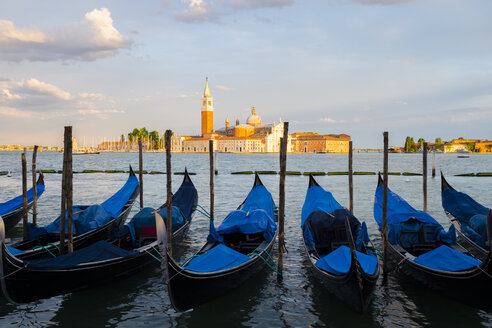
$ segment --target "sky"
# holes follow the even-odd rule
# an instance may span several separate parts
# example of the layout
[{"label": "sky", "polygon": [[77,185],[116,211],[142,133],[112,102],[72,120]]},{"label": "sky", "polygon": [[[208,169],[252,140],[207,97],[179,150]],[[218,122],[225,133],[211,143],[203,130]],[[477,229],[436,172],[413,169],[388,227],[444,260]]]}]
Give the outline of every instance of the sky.
[{"label": "sky", "polygon": [[146,0],[66,1],[0,0],[0,144],[63,145],[63,126],[70,125],[79,144],[90,146],[103,138],[112,139],[142,127],[162,133],[168,128],[181,135],[200,135],[200,108],[206,76],[214,99],[214,129],[223,128],[226,116],[234,123],[237,116],[243,124],[254,105],[264,123],[290,121],[290,132],[345,133],[351,135],[355,148],[382,148],[382,132],[389,131],[389,145],[403,146],[406,135],[432,142],[438,137],[447,140],[458,137],[492,139],[492,0]]}]

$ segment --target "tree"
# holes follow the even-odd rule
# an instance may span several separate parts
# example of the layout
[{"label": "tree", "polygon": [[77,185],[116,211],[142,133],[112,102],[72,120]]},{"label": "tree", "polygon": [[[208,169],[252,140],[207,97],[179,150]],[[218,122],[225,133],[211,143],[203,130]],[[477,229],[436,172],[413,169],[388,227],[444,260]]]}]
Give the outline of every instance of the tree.
[{"label": "tree", "polygon": [[436,148],[441,146],[442,144],[442,139],[438,137],[438,138],[435,139],[435,146]]},{"label": "tree", "polygon": [[424,138],[419,138],[418,142],[419,146],[418,144],[418,149],[423,149],[423,146],[425,142]]},{"label": "tree", "polygon": [[125,142],[125,137],[123,133],[120,138],[120,142],[123,143]]},{"label": "tree", "polygon": [[407,152],[411,152],[411,137],[409,136],[407,136],[405,142],[404,151]]},{"label": "tree", "polygon": [[475,147],[475,143],[473,142],[467,142],[466,145],[467,149],[472,152],[474,151]]},{"label": "tree", "polygon": [[152,148],[155,149],[159,149],[159,132],[154,130],[155,131],[150,132],[149,137],[149,142],[151,142]]}]

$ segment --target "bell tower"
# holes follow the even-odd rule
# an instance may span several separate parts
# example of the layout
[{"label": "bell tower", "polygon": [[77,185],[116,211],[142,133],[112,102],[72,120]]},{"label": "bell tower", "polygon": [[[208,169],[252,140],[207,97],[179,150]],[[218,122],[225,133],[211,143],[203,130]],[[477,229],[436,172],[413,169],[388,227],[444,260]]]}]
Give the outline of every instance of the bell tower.
[{"label": "bell tower", "polygon": [[202,136],[209,134],[213,132],[213,99],[210,93],[208,81],[208,76],[206,82],[204,93],[202,98],[201,115],[201,128]]}]

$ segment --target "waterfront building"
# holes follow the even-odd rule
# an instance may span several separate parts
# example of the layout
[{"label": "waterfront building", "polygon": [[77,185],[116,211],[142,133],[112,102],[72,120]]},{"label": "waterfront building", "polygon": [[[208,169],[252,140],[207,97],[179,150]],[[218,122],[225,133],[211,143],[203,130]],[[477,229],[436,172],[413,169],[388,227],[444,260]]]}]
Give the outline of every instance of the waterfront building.
[{"label": "waterfront building", "polygon": [[335,135],[336,134],[320,135],[318,133],[310,132],[305,132],[301,133],[291,133],[291,151],[294,152],[328,153],[348,153],[349,147],[350,136],[345,134]]},{"label": "waterfront building", "polygon": [[475,143],[475,150],[476,152],[485,153],[492,153],[492,141],[486,140],[480,140],[480,141]]}]

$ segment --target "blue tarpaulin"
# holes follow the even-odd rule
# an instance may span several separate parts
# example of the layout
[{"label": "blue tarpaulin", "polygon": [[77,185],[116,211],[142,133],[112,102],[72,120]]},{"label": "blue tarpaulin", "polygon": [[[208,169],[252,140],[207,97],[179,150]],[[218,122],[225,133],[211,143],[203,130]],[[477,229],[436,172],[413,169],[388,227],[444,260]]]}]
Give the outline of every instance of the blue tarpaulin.
[{"label": "blue tarpaulin", "polygon": [[139,253],[135,251],[127,251],[111,244],[105,241],[99,241],[89,246],[70,253],[54,258],[35,260],[29,260],[23,261],[26,263],[26,267],[30,269],[43,270],[50,270],[63,269],[86,263],[108,260],[121,257],[136,257]]},{"label": "blue tarpaulin", "polygon": [[441,246],[423,254],[416,258],[414,261],[419,264],[435,270],[451,272],[458,271],[466,270],[480,265],[482,263],[480,261],[472,257],[455,250],[445,245]]},{"label": "blue tarpaulin", "polygon": [[263,185],[258,185],[251,190],[240,210],[232,211],[223,221],[217,229],[215,229],[212,219],[210,223],[210,232],[208,240],[213,241],[223,242],[223,235],[231,233],[239,233],[250,234],[264,232],[264,237],[267,242],[271,241],[277,229],[277,226],[274,220],[274,213],[272,196]]},{"label": "blue tarpaulin", "polygon": [[[350,248],[342,245],[335,250],[329,254],[324,256],[317,261],[315,265],[319,268],[330,273],[337,275],[341,275],[345,274],[350,270],[351,262],[352,257]],[[376,270],[378,263],[377,256],[373,255],[369,255],[356,251],[356,255],[360,265],[364,272],[370,275],[374,274]]]},{"label": "blue tarpaulin", "polygon": [[321,211],[326,213],[330,213],[337,209],[344,209],[335,199],[331,193],[325,190],[319,186],[314,186],[309,188],[308,188],[301,214],[301,227],[305,226],[304,225],[305,221],[312,212],[317,211]]},{"label": "blue tarpaulin", "polygon": [[233,233],[252,234],[263,232],[265,240],[269,242],[273,239],[277,226],[272,217],[270,217],[264,209],[256,209],[248,212],[241,210],[237,210],[230,213],[228,215],[217,229],[217,233],[222,236]]},{"label": "blue tarpaulin", "polygon": [[[105,224],[113,218],[117,218],[121,213],[125,205],[138,187],[138,179],[133,175],[128,178],[128,179],[123,187],[111,197],[100,205],[82,206],[74,205],[73,208],[73,233],[76,235],[88,232]],[[28,222],[28,236],[30,240],[35,239],[47,233],[59,233],[60,229],[60,216],[51,223],[43,227],[38,227]],[[65,231],[68,232],[68,225],[65,226]]]},{"label": "blue tarpaulin", "polygon": [[186,270],[198,272],[214,272],[223,270],[231,268],[242,264],[252,259],[251,258],[226,246],[222,244],[219,244],[213,248],[205,253],[198,256],[194,258],[184,267]]},{"label": "blue tarpaulin", "polygon": [[[145,227],[155,227],[155,213],[156,209],[149,207],[145,207],[138,212],[130,221],[126,226],[127,226],[130,232],[133,241],[135,245],[138,245],[138,240],[136,233],[136,228]],[[184,225],[185,221],[183,217],[179,208],[175,206],[172,206],[172,230],[173,232],[177,230]],[[163,207],[157,212],[161,215],[166,225],[167,219],[167,208]]]},{"label": "blue tarpaulin", "polygon": [[[0,202],[0,216],[3,215],[7,214],[23,206],[23,196],[21,195],[1,204]],[[39,198],[43,193],[45,189],[45,185],[43,184],[37,184],[36,188],[37,190],[37,197]],[[29,203],[33,201],[33,192],[32,188],[27,191],[27,202]]]},{"label": "blue tarpaulin", "polygon": [[461,227],[461,232],[477,244],[485,248],[487,239],[486,226],[486,216],[489,209],[483,206],[466,194],[450,188],[442,191],[442,204],[443,208],[459,220]]},{"label": "blue tarpaulin", "polygon": [[[432,240],[444,242],[450,244],[456,244],[456,235],[454,226],[451,226],[448,232],[444,231],[443,227],[433,218],[428,214],[415,209],[402,198],[388,188],[388,202],[387,211],[388,233],[388,241],[393,244],[400,244],[401,231],[413,231],[418,232],[426,225],[427,240]],[[377,187],[375,195],[374,206],[374,217],[381,231],[382,229],[382,209],[383,185]],[[423,242],[423,240],[419,240],[419,234],[413,234],[403,238],[413,238],[410,240],[406,242]]]}]

